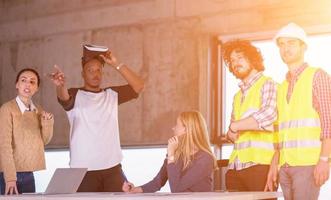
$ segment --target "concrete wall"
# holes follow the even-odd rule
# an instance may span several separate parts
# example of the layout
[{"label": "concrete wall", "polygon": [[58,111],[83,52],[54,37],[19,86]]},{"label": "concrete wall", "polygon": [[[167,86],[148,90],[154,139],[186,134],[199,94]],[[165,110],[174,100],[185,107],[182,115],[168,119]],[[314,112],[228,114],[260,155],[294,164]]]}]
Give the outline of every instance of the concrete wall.
[{"label": "concrete wall", "polygon": [[[171,134],[171,130],[178,112],[189,109],[197,109],[201,110],[209,122],[212,116],[209,89],[209,72],[208,55],[210,38],[219,35],[248,35],[259,33],[269,38],[278,28],[290,21],[296,22],[303,26],[310,33],[331,31],[331,1],[326,0],[188,0],[48,0],[0,0],[0,105],[15,96],[14,80],[17,72],[22,68],[28,66],[35,66],[42,75],[51,71],[54,64],[60,65],[68,78],[68,87],[76,87],[82,85],[80,61],[82,43],[92,43],[109,46],[119,60],[126,63],[135,71],[144,77],[146,81],[146,89],[139,99],[120,106],[120,123],[122,144],[152,144],[165,143]],[[55,135],[62,135],[53,139],[51,146],[62,146],[67,144],[68,125],[64,112],[56,101],[55,90],[54,86],[43,76],[41,89],[34,99],[56,115]],[[122,78],[113,70],[107,67],[104,78],[104,85],[116,85],[125,83]]]}]

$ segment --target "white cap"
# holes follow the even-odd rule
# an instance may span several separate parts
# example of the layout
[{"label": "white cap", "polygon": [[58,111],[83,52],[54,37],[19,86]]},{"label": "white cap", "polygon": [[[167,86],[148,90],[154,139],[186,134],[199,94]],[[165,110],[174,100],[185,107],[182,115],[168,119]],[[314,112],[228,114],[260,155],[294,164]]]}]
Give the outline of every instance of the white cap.
[{"label": "white cap", "polygon": [[281,28],[278,32],[274,38],[274,42],[277,43],[277,41],[280,37],[295,38],[299,39],[307,45],[307,36],[305,32],[301,27],[294,23],[289,23],[289,24]]}]

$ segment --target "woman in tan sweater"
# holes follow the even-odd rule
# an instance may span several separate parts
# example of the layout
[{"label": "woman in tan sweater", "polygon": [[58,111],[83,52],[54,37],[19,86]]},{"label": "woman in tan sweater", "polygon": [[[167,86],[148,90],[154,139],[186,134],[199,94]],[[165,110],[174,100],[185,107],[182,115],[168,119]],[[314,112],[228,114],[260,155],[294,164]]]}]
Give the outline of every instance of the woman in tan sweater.
[{"label": "woman in tan sweater", "polygon": [[45,169],[44,145],[49,142],[53,134],[53,123],[54,125],[53,115],[44,111],[40,106],[36,106],[32,101],[32,96],[38,91],[40,83],[40,78],[37,72],[33,69],[29,68],[25,68],[18,73],[16,80],[17,98],[3,104],[0,109],[0,184],[1,194],[13,194],[35,192],[35,185],[33,171]]}]

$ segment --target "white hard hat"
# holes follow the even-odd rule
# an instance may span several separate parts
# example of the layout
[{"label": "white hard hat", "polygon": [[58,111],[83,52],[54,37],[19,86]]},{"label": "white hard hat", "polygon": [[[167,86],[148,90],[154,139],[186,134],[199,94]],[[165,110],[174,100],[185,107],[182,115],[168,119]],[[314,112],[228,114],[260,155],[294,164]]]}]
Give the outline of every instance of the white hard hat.
[{"label": "white hard hat", "polygon": [[289,23],[289,24],[281,28],[278,32],[274,38],[275,43],[277,44],[277,40],[281,37],[295,38],[299,39],[307,45],[307,36],[305,32],[301,27],[294,23]]}]

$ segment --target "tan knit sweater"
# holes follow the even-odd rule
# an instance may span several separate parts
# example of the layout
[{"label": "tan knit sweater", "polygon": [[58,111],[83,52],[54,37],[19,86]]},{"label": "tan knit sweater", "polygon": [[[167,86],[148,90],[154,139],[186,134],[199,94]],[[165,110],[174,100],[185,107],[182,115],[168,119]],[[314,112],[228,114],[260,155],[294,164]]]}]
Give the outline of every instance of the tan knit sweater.
[{"label": "tan knit sweater", "polygon": [[0,171],[4,172],[5,181],[16,181],[16,172],[22,172],[35,171],[45,169],[44,145],[49,142],[53,134],[53,129],[54,119],[48,120],[41,119],[41,114],[42,108],[37,105],[37,111],[33,112],[25,112],[22,114],[15,100],[15,99],[2,105],[0,109]]}]

